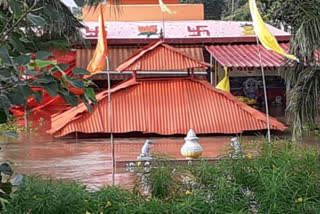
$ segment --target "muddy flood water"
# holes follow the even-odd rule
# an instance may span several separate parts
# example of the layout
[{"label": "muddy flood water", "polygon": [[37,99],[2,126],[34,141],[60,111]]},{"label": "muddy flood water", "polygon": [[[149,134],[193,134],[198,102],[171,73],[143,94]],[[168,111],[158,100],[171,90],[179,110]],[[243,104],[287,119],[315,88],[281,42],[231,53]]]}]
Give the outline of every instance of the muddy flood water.
[{"label": "muddy flood water", "polygon": [[[33,174],[61,179],[75,180],[86,185],[91,189],[95,189],[112,183],[112,168],[110,142],[108,139],[82,139],[77,141],[73,139],[48,142],[23,142],[1,143],[2,150],[0,153],[0,162],[9,161],[15,172],[29,175]],[[115,183],[124,186],[132,184],[134,178],[132,173],[127,172],[122,161],[135,161],[141,151],[145,138],[121,138],[115,140],[115,150],[117,165],[115,179]],[[180,153],[180,149],[184,142],[183,137],[174,137],[170,138],[150,138],[153,142],[153,146],[151,152],[164,154],[174,159],[183,159]],[[201,137],[199,141],[203,148],[203,157],[214,158],[224,153],[231,137]]]},{"label": "muddy flood water", "polygon": [[[83,139],[79,140],[71,139],[66,140],[61,140],[46,142],[13,142],[9,143],[5,142],[1,142],[0,162],[9,161],[15,172],[30,175],[40,175],[44,177],[51,177],[61,179],[74,180],[86,185],[91,189],[96,189],[112,183],[112,171],[110,143],[109,139]],[[135,161],[141,150],[142,146],[146,138],[115,138],[115,149],[117,165],[115,179],[115,183],[124,187],[132,185],[134,178],[134,174],[127,172],[124,166],[124,161]],[[184,142],[183,137],[172,137],[170,138],[150,138],[153,142],[152,152],[165,154],[174,159],[183,159],[180,153],[180,149]],[[215,158],[225,153],[226,149],[230,148],[229,143],[231,136],[216,136],[214,137],[200,137],[199,141],[204,151],[202,157]],[[310,145],[319,145],[320,137],[311,137],[304,142]]]}]

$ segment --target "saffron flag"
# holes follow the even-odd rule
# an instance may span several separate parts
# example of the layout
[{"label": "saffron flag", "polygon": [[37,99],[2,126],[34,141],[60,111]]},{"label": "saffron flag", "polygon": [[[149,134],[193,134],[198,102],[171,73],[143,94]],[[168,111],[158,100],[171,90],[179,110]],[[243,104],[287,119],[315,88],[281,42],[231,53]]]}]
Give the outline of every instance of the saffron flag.
[{"label": "saffron flag", "polygon": [[271,50],[288,58],[294,60],[299,60],[293,55],[292,55],[285,53],[285,51],[281,48],[276,39],[267,28],[258,10],[255,0],[249,0],[250,11],[252,18],[254,30],[256,35],[259,39],[261,43],[267,50]]},{"label": "saffron flag", "polygon": [[[106,36],[107,36],[105,29],[104,23],[103,12],[103,7],[101,3],[99,5],[99,32],[97,45],[93,57],[88,65],[87,69],[91,74],[91,75],[99,72],[103,70],[106,64],[106,58],[108,54],[108,49]],[[89,76],[85,76],[86,79]]]},{"label": "saffron flag", "polygon": [[171,11],[163,2],[162,0],[159,0],[159,5],[161,9],[162,12],[168,12],[166,13],[172,14],[177,13],[175,11]]},{"label": "saffron flag", "polygon": [[220,81],[216,87],[218,89],[225,91],[230,92],[230,82],[229,80],[227,67],[224,67],[225,75],[225,77]]}]

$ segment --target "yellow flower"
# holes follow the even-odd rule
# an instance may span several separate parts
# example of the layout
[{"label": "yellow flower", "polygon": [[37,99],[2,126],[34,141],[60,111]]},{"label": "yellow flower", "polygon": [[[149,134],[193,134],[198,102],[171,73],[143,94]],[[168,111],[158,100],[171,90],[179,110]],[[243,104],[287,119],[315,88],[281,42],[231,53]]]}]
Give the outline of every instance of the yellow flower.
[{"label": "yellow flower", "polygon": [[138,163],[137,161],[137,166],[140,167],[142,163],[139,161]]},{"label": "yellow flower", "polygon": [[297,200],[298,204],[299,203],[303,202],[303,198],[301,197],[300,196]]},{"label": "yellow flower", "polygon": [[245,156],[250,159],[252,158],[252,154],[250,153],[249,153]]},{"label": "yellow flower", "polygon": [[187,195],[192,195],[192,192],[188,190],[184,193]]},{"label": "yellow flower", "polygon": [[185,203],[181,203],[180,206],[185,206]]},{"label": "yellow flower", "polygon": [[106,205],[108,207],[110,207],[112,204],[109,200]]},{"label": "yellow flower", "polygon": [[86,211],[86,214],[92,214],[90,212]]}]

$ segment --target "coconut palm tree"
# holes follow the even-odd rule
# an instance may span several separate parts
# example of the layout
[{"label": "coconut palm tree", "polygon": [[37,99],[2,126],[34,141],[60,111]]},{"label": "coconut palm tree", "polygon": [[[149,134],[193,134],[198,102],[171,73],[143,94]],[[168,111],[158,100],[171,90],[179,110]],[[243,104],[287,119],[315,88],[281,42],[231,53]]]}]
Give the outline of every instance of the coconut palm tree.
[{"label": "coconut palm tree", "polygon": [[292,135],[294,140],[301,137],[303,133],[303,128],[307,125],[312,125],[316,123],[316,119],[319,115],[320,111],[320,76],[319,55],[318,51],[320,50],[320,2],[317,0],[311,0],[307,1],[301,0],[273,1],[261,0],[265,5],[266,10],[274,24],[282,24],[292,33],[291,46],[291,52],[297,56],[300,60],[300,62],[296,62],[290,70],[283,72],[283,76],[286,81],[288,91],[287,108],[287,112],[292,121],[292,126],[293,130]]}]

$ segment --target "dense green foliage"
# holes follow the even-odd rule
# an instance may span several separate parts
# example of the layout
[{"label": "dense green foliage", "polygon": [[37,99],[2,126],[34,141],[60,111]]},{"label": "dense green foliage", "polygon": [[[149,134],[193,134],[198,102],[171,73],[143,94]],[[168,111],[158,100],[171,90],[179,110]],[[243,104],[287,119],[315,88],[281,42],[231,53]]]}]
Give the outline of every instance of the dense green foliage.
[{"label": "dense green foliage", "polygon": [[238,20],[247,21],[251,19],[248,5],[247,0],[180,0],[180,3],[185,3],[189,4],[192,3],[197,4],[195,3],[200,3],[204,5],[204,9],[205,19],[212,20]]},{"label": "dense green foliage", "polygon": [[[253,153],[258,158],[253,158],[249,155],[239,159],[227,159],[219,161],[215,164],[209,164],[204,162],[199,165],[187,166],[176,166],[164,167],[159,164],[153,165],[153,169],[144,173],[149,176],[152,195],[144,195],[140,193],[140,183],[131,191],[122,189],[118,187],[108,187],[95,192],[87,192],[84,186],[75,183],[41,179],[36,177],[29,178],[21,185],[4,213],[12,214],[25,213],[39,213],[54,214],[59,213],[76,214],[89,212],[93,214],[110,213],[196,213],[268,213],[273,214],[300,213],[320,213],[320,165],[319,152],[314,148],[305,148],[284,142],[277,142],[272,144],[264,144],[257,146],[261,153]],[[255,151],[258,149],[247,146],[246,150]]]},{"label": "dense green foliage", "polygon": [[303,132],[303,128],[315,124],[317,118],[320,114],[320,79],[319,56],[315,55],[316,50],[320,51],[320,2],[317,0],[306,1],[302,0],[273,1],[261,0],[262,3],[263,1],[265,13],[270,15],[269,16],[270,21],[275,25],[282,25],[291,32],[292,36],[291,43],[291,52],[297,56],[300,60],[300,62],[295,62],[293,68],[282,73],[286,81],[288,90],[288,107],[287,111],[293,122],[293,139],[301,137]]},{"label": "dense green foliage", "polygon": [[[66,49],[75,41],[81,41],[80,30],[82,24],[76,19],[65,5],[59,0],[4,0],[0,2],[0,104],[0,116],[2,123],[9,113],[9,108],[16,106],[25,106],[28,99],[32,96],[38,101],[41,99],[42,95],[39,90],[31,90],[34,88],[43,88],[53,97],[60,95],[71,105],[77,105],[81,99],[87,104],[95,101],[93,89],[89,87],[89,82],[84,82],[66,75],[63,70],[69,67],[64,64],[59,64],[51,58],[50,50],[55,49]],[[68,89],[72,86],[73,87],[84,89],[84,95],[78,96],[73,93]],[[74,69],[74,74],[88,74],[86,70]]]},{"label": "dense green foliage", "polygon": [[13,171],[8,163],[2,163],[0,166],[0,211],[6,209],[6,206],[9,202],[11,198],[11,196],[14,192],[14,191],[17,187],[23,180],[24,176],[19,174],[20,175],[15,175]]},{"label": "dense green foliage", "polygon": [[212,20],[219,20],[223,14],[223,12],[225,4],[224,0],[180,0],[180,3],[184,3],[188,4],[192,3],[195,4],[200,3],[204,5],[204,11],[205,19]]}]

